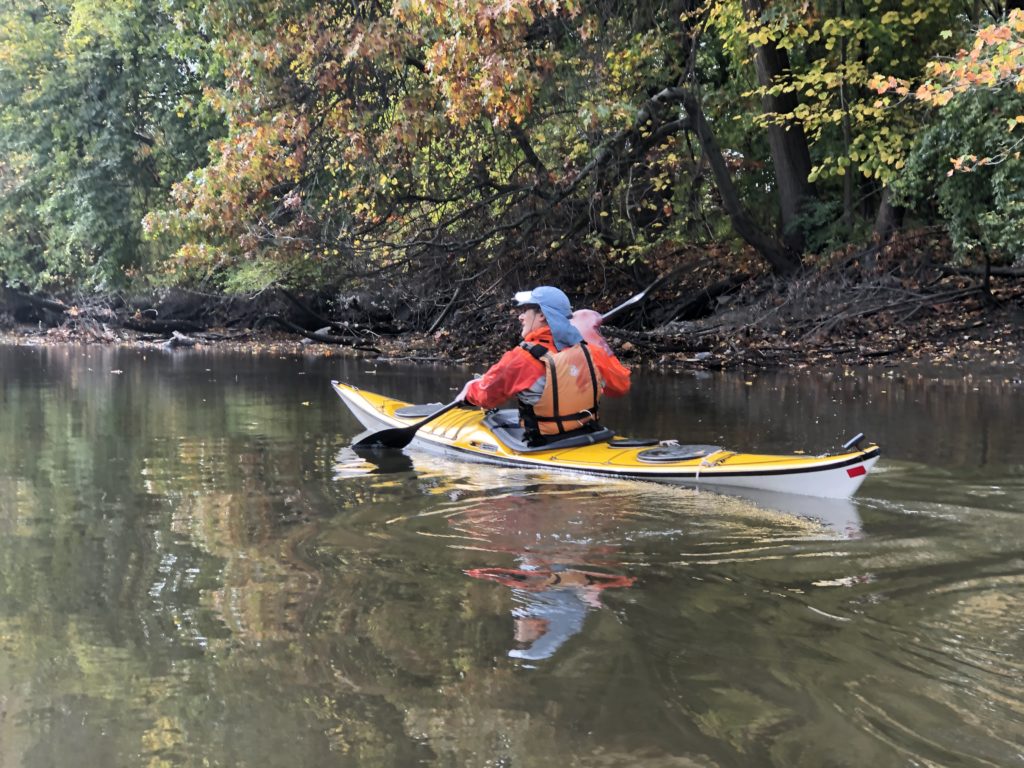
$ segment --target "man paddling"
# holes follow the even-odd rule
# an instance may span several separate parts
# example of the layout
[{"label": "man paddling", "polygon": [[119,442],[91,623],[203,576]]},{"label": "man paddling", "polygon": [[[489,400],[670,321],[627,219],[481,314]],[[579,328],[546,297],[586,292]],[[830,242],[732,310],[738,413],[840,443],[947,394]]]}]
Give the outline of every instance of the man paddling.
[{"label": "man paddling", "polygon": [[618,361],[606,346],[587,344],[579,330],[572,323],[573,312],[568,297],[560,289],[550,286],[542,286],[517,294],[514,299],[515,305],[522,310],[518,318],[522,326],[522,343],[509,351],[480,377],[467,383],[456,399],[485,408],[497,407],[512,397],[517,397],[521,421],[527,442],[532,445],[540,445],[577,431],[598,429],[598,412],[601,396],[624,396],[630,389],[630,371]]}]

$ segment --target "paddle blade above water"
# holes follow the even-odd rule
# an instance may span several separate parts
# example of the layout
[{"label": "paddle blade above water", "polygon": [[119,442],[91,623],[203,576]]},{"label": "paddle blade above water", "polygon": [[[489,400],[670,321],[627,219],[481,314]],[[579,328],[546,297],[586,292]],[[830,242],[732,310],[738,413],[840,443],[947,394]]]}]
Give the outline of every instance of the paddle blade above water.
[{"label": "paddle blade above water", "polygon": [[418,422],[406,427],[390,428],[375,432],[358,439],[352,444],[352,448],[367,448],[398,449],[403,448],[409,444],[415,436],[416,432],[423,426],[451,410],[462,405],[462,401],[453,401],[437,410]]},{"label": "paddle blade above water", "polygon": [[415,432],[408,428],[393,428],[367,434],[358,438],[350,446],[355,449],[400,449],[406,447],[415,436]]}]

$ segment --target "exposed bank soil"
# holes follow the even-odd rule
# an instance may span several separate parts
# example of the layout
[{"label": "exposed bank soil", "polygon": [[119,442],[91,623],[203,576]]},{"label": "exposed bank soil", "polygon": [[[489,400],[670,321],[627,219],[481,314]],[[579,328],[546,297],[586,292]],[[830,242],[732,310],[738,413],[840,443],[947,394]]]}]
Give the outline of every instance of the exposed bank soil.
[{"label": "exposed bank soil", "polygon": [[[926,236],[908,237],[879,251],[840,254],[800,276],[782,282],[747,257],[703,251],[673,254],[673,261],[656,267],[665,278],[641,303],[607,323],[602,330],[624,361],[635,367],[665,370],[788,367],[922,364],[979,367],[1018,376],[1024,365],[1024,270],[992,270],[987,285],[981,271],[952,267],[939,257],[941,244]],[[463,363],[481,367],[517,341],[518,327],[510,303],[490,299],[458,302],[459,292],[430,306],[412,306],[393,291],[387,299],[366,294],[323,301],[280,292],[254,301],[176,293],[151,302],[118,300],[88,307],[7,292],[7,308],[0,304],[0,334],[7,343],[38,344],[73,342],[134,345],[167,349],[196,346],[309,355],[355,355],[387,361]],[[568,286],[571,295],[594,295],[593,308],[603,312],[646,286],[631,276],[605,273],[600,281],[540,280]]]}]

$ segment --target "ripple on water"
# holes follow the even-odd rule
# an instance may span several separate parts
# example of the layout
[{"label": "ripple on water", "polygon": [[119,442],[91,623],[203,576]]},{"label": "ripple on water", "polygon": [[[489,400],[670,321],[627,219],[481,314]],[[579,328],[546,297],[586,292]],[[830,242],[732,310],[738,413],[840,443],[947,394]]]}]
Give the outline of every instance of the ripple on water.
[{"label": "ripple on water", "polygon": [[[780,504],[689,489],[461,465],[414,454],[410,485],[390,489],[395,503],[373,518],[390,551],[414,559],[442,545],[466,575],[480,579],[479,594],[510,601],[512,616],[526,626],[559,618],[576,644],[517,642],[508,657],[535,666],[588,643],[599,625],[618,639],[619,650],[643,660],[643,681],[669,720],[695,730],[710,754],[746,755],[754,765],[816,765],[839,750],[853,764],[887,764],[896,753],[912,764],[1010,765],[1020,763],[1019,734],[1008,733],[1006,724],[1023,721],[1020,616],[1024,607],[1017,511],[1004,509],[1003,494],[980,484],[939,500],[923,492],[926,473],[915,475],[920,493],[889,493],[891,482],[901,486],[908,470],[897,466],[870,489],[872,496],[836,505],[808,498],[803,504]],[[574,570],[630,579],[627,588],[604,590],[594,602],[548,591],[556,576]],[[614,624],[586,617],[611,605]],[[410,504],[409,493],[430,497],[428,503]],[[348,524],[370,524],[357,513]]]},{"label": "ripple on water", "polygon": [[891,503],[889,512],[912,522],[896,528],[903,536],[879,536],[860,559],[872,578],[870,588],[854,596],[849,608],[860,616],[854,637],[857,647],[866,653],[863,677],[846,685],[854,699],[844,709],[865,731],[912,758],[944,765],[1007,765],[1024,763],[1019,745],[1024,742],[1024,725],[1007,729],[1007,723],[1024,723],[1024,665],[1019,658],[1024,636],[1020,616],[1024,614],[1024,564],[1016,514],[1001,509],[930,502]]}]

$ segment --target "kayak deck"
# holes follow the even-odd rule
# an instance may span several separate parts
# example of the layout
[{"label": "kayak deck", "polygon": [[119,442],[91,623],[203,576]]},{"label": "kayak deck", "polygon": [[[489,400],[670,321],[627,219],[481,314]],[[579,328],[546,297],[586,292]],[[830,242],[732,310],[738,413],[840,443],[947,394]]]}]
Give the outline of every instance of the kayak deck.
[{"label": "kayak deck", "polygon": [[[413,444],[468,460],[528,468],[555,470],[677,484],[747,488],[833,498],[847,498],[855,492],[880,455],[875,444],[831,455],[741,453],[716,446],[677,446],[611,439],[570,446],[553,445],[519,451],[499,439],[501,430],[488,425],[485,414],[481,409],[456,408],[421,427]],[[334,389],[366,429],[374,430],[409,426],[424,418],[421,409],[410,409],[407,402],[358,389],[350,385],[332,382]],[[672,448],[679,449],[674,459]]]}]

